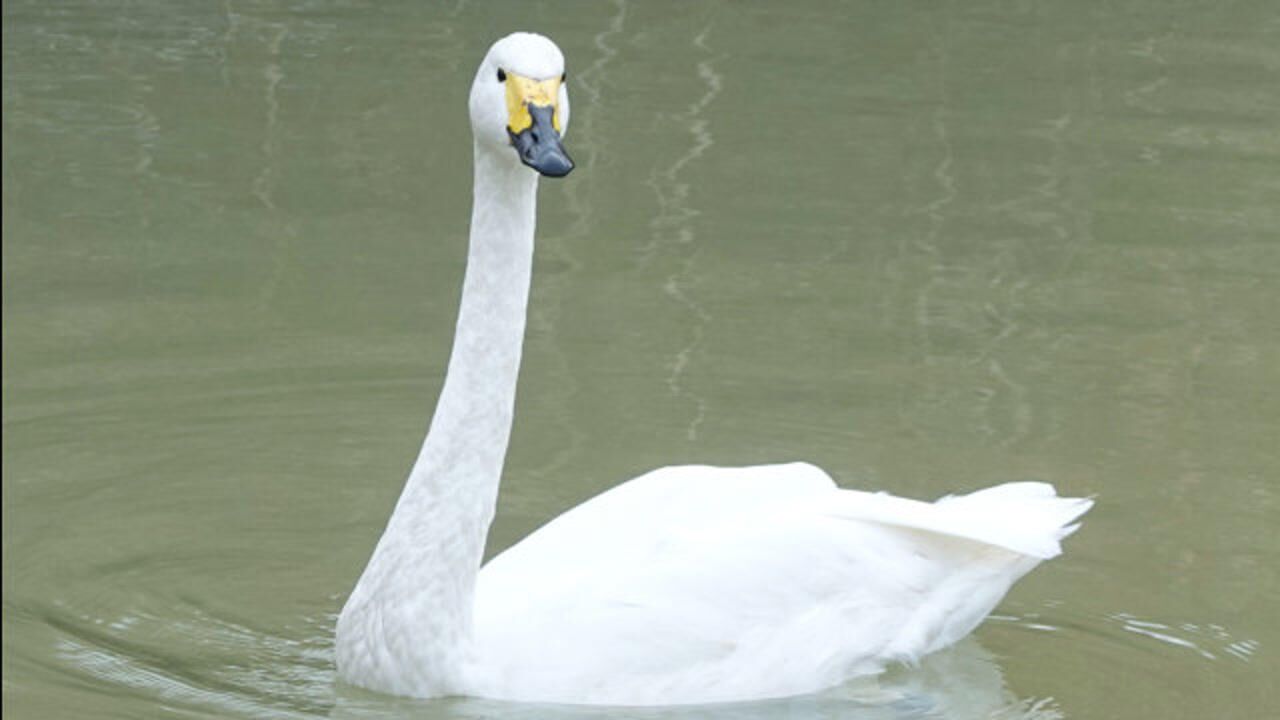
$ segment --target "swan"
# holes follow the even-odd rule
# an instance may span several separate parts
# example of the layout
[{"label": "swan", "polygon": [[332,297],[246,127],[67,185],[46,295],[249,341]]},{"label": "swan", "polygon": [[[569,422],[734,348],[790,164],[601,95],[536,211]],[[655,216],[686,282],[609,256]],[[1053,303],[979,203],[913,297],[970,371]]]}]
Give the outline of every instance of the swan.
[{"label": "swan", "polygon": [[564,177],[574,168],[561,142],[570,118],[563,54],[551,40],[537,34],[515,33],[493,44],[476,73],[468,100],[474,143],[474,187],[469,248],[454,344],[431,425],[388,523],[335,624],[335,662],[342,681],[374,691],[425,698],[460,695],[510,700],[589,704],[652,705],[738,701],[809,693],[925,655],[957,641],[978,625],[1017,580],[1041,561],[1055,556],[1092,500],[1058,497],[1049,484],[1018,481],[930,503],[839,488],[825,472],[807,462],[741,467],[677,466],[655,469],[572,508],[480,567],[510,434],[530,282],[538,176]]}]

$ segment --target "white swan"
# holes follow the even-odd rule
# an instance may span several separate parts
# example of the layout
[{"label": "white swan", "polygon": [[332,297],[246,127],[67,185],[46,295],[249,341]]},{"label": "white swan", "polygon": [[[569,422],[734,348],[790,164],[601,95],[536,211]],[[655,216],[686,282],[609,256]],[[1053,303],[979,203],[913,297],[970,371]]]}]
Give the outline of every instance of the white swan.
[{"label": "white swan", "polygon": [[654,470],[569,510],[480,568],[485,538],[493,513],[511,424],[530,279],[538,173],[563,176],[573,168],[559,141],[570,119],[562,54],[549,39],[517,32],[491,47],[475,77],[469,102],[474,135],[474,194],[470,246],[454,346],[433,422],[387,527],[337,621],[335,647],[338,672],[346,682],[383,692],[422,697],[469,695],[513,700],[644,705],[741,700],[811,692],[944,647],[973,630],[1020,576],[1060,551],[1059,543],[1092,502],[1058,497],[1046,483],[1014,483],[928,503],[838,488],[822,470],[804,463],[737,468],[682,466]]}]

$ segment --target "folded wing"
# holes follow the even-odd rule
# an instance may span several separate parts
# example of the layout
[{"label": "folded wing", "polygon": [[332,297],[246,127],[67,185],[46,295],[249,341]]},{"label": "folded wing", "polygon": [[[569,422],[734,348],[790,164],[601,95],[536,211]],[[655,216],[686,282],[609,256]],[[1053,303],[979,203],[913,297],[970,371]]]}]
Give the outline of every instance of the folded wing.
[{"label": "folded wing", "polygon": [[821,689],[895,661],[912,661],[969,633],[1004,595],[1010,584],[1044,558],[1052,557],[1090,501],[1058,498],[1044,483],[1013,483],[932,503],[839,489],[824,472],[810,464],[794,464],[737,468],[682,466],[656,470],[602,494],[560,516],[488,563],[479,575],[475,624],[482,675],[475,679],[485,695],[525,700],[660,704],[781,696]]}]

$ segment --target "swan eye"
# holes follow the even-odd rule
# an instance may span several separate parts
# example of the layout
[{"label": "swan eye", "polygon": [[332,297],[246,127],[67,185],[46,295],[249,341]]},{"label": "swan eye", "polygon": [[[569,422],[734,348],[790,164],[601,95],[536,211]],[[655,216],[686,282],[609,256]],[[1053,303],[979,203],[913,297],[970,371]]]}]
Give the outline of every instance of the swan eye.
[{"label": "swan eye", "polygon": [[503,69],[499,68],[497,71],[497,80],[500,82],[506,82],[507,76]]},{"label": "swan eye", "polygon": [[561,83],[565,83],[567,80],[567,71],[566,71],[562,73],[561,79]]}]

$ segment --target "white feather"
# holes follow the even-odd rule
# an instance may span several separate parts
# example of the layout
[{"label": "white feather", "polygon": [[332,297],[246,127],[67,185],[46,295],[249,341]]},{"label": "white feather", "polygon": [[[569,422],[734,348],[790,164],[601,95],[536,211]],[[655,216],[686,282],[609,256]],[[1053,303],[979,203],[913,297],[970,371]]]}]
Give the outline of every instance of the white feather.
[{"label": "white feather", "polygon": [[[1048,551],[1070,530],[1062,525],[1087,510],[1090,502],[1055,498],[1047,484],[1014,483],[931,504],[884,495],[841,490],[818,468],[802,463],[741,468],[670,467],[650,472],[568,511],[494,559],[481,572],[477,590],[478,692],[487,696],[565,702],[660,704],[752,699],[816,691],[896,661],[911,662],[964,636],[986,616],[1015,580],[1040,561],[1018,548]],[[1050,523],[1027,522],[1012,530],[1003,523],[1010,512],[1054,516]]]},{"label": "white feather", "polygon": [[1092,501],[1059,497],[1044,483],[1012,483],[929,503],[839,488],[822,470],[804,463],[737,468],[682,466],[655,470],[574,507],[479,569],[511,427],[532,260],[537,174],[522,166],[505,142],[505,99],[497,68],[538,79],[563,74],[561,51],[541,35],[517,34],[495,43],[478,70],[469,102],[475,138],[474,200],[470,249],[454,348],[430,431],[382,537],[339,617],[334,648],[340,676],[348,682],[386,692],[423,697],[463,694],[517,700],[640,705],[713,702],[783,696],[818,690],[945,647],[974,629],[1014,583],[1041,560],[1053,557]]}]

